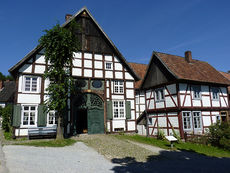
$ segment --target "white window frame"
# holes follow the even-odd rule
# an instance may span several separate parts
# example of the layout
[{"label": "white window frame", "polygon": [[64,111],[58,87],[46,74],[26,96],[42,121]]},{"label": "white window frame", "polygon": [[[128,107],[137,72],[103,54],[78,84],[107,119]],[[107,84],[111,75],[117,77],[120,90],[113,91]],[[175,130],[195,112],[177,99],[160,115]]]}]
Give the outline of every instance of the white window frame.
[{"label": "white window frame", "polygon": [[[21,115],[21,127],[37,127],[37,117],[38,109],[37,111],[38,105],[30,104],[22,104],[24,105],[20,105],[22,106]],[[30,114],[31,112],[35,112],[35,120],[34,125],[30,125]],[[23,122],[24,116],[24,112],[29,112],[28,121],[28,125],[24,125]],[[28,106],[29,107],[29,111],[24,111],[24,107],[25,107]],[[30,110],[30,107],[35,107],[35,110],[33,111]]]},{"label": "white window frame", "polygon": [[[113,70],[113,63],[108,61],[105,61],[105,70]],[[111,66],[111,68],[107,68],[107,64],[110,64]]]},{"label": "white window frame", "polygon": [[[182,119],[183,127],[184,131],[190,131],[193,129],[192,126],[193,128],[192,123],[192,115],[191,111],[183,111],[182,114]],[[185,130],[184,119],[185,118],[190,118],[190,128],[186,128]],[[184,113],[188,113],[191,115],[189,116],[184,117]],[[188,122],[187,119],[186,122]]]},{"label": "white window frame", "polygon": [[[126,119],[126,111],[125,107],[126,109],[125,101],[123,100],[113,100],[112,102],[113,106],[112,104],[113,110],[113,119]],[[118,117],[115,117],[115,109],[118,109]],[[123,113],[123,117],[121,117],[121,110],[122,108],[124,112]],[[114,104],[116,102],[118,102],[118,107],[115,107]],[[120,106],[120,102],[123,102],[123,107]]]},{"label": "white window frame", "polygon": [[[23,78],[22,87],[23,85],[22,90],[24,93],[39,93],[40,91],[40,77],[38,76],[28,75],[24,75]],[[37,78],[36,85],[36,91],[32,91],[32,78]],[[29,83],[30,87],[30,90],[28,91],[26,91],[26,78],[30,78],[30,85]]]},{"label": "white window frame", "polygon": [[54,123],[50,124],[49,121],[50,113],[54,113],[55,115],[56,111],[52,110],[48,112],[47,115],[47,125],[48,127],[53,126],[51,127],[56,126],[58,125],[54,122],[58,120],[55,119],[58,117],[54,116],[54,121],[53,119]]},{"label": "white window frame", "polygon": [[[156,102],[160,102],[165,100],[164,88],[157,88],[159,89],[155,89],[155,100]],[[160,98],[157,98],[157,94],[159,97]]]},{"label": "white window frame", "polygon": [[[201,111],[192,111],[192,115],[193,125],[194,131],[198,131],[202,130],[202,118]],[[200,123],[200,127],[195,127],[195,121],[197,121],[197,117],[198,118],[200,122],[198,123]],[[198,117],[194,116],[195,113],[199,113],[199,116]]]},{"label": "white window frame", "polygon": [[[220,98],[219,93],[220,95],[220,89],[217,87],[211,87],[211,96],[212,100],[219,100]],[[214,91],[219,91],[216,93],[217,95],[216,94],[217,98],[214,98]]]},{"label": "white window frame", "polygon": [[[116,80],[112,83],[114,83],[114,93],[117,94],[123,94],[124,92],[124,81],[120,80]],[[117,86],[117,91],[116,89]]]},{"label": "white window frame", "polygon": [[[192,88],[192,95],[193,99],[197,100],[201,100],[202,99],[201,90],[201,86],[199,85],[193,85]],[[196,89],[199,89],[199,96],[198,94],[199,97],[196,96]]]}]

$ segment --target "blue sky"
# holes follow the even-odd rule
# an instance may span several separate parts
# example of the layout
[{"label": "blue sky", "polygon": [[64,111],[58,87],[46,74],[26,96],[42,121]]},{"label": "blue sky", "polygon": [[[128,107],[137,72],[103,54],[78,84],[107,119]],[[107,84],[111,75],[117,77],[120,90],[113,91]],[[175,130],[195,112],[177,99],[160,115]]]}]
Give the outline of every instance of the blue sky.
[{"label": "blue sky", "polygon": [[183,56],[186,50],[191,50],[193,58],[208,62],[218,70],[225,71],[230,70],[230,1],[226,0],[163,0],[159,1],[155,0],[86,0],[26,0],[9,0],[0,2],[0,57],[1,61],[0,66],[0,70],[4,75],[8,74],[8,69],[18,62],[38,44],[38,39],[44,34],[43,30],[49,29],[57,23],[64,23],[65,13],[74,14],[84,6],[86,6],[99,24],[107,34],[127,60],[131,62],[148,63],[151,57],[152,51],[156,51]]}]

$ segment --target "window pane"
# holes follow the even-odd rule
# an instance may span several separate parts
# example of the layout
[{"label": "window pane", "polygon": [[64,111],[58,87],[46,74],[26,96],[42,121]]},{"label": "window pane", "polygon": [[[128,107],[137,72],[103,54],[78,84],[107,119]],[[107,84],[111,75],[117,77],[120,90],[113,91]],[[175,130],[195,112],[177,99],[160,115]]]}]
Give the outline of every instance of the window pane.
[{"label": "window pane", "polygon": [[114,109],[114,117],[117,118],[118,118],[118,109]]},{"label": "window pane", "polygon": [[30,115],[30,125],[34,125],[35,123],[35,112],[31,112]]},{"label": "window pane", "polygon": [[120,118],[123,118],[124,116],[124,109],[120,109]]},{"label": "window pane", "polygon": [[29,112],[28,114],[28,112],[24,112],[23,117],[23,125],[28,125]]},{"label": "window pane", "polygon": [[35,110],[35,106],[31,106],[30,109],[31,110]]},{"label": "window pane", "polygon": [[24,110],[29,110],[29,106],[24,106]]}]

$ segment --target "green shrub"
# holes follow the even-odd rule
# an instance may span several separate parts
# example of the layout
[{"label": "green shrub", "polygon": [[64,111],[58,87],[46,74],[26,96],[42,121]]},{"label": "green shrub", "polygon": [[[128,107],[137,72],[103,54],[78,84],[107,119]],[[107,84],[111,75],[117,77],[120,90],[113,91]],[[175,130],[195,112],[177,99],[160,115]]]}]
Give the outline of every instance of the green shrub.
[{"label": "green shrub", "polygon": [[4,108],[2,108],[1,113],[3,119],[2,123],[2,127],[5,132],[10,132],[11,130],[11,126],[12,128],[11,124],[12,110],[12,105],[8,105]]},{"label": "green shrub", "polygon": [[230,150],[230,123],[228,122],[223,122],[221,123],[219,122],[209,127],[209,141],[212,145],[221,147],[222,148]]},{"label": "green shrub", "polygon": [[165,136],[164,131],[158,128],[157,135],[157,139],[162,140],[166,139],[165,138]]}]

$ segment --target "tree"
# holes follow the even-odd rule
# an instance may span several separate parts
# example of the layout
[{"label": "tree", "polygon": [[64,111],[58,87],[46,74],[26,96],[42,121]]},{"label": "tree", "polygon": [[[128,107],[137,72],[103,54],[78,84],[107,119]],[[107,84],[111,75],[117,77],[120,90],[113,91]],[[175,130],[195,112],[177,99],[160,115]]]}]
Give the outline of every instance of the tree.
[{"label": "tree", "polygon": [[68,29],[62,27],[58,24],[53,27],[53,28],[49,30],[45,30],[46,34],[39,39],[40,44],[43,49],[44,47],[45,53],[45,57],[46,63],[50,64],[46,70],[44,74],[44,78],[48,78],[51,81],[47,89],[49,97],[45,102],[45,104],[48,110],[56,110],[56,116],[58,119],[57,131],[57,135],[56,139],[63,139],[63,116],[66,116],[66,112],[67,104],[68,97],[72,90],[73,86],[73,80],[70,73],[71,72],[72,64],[73,52],[79,51],[79,44],[75,35],[74,31],[77,27],[76,23],[71,23]]}]

